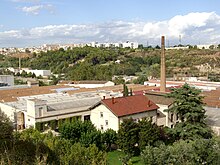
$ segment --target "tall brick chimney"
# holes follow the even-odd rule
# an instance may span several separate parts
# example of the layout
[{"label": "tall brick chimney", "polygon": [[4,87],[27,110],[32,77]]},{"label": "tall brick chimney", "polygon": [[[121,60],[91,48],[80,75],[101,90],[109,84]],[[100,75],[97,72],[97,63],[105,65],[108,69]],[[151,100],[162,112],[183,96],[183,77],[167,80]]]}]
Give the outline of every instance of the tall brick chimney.
[{"label": "tall brick chimney", "polygon": [[166,90],[166,76],[165,61],[165,38],[163,35],[161,38],[161,71],[160,86],[160,90],[161,92],[165,92]]}]

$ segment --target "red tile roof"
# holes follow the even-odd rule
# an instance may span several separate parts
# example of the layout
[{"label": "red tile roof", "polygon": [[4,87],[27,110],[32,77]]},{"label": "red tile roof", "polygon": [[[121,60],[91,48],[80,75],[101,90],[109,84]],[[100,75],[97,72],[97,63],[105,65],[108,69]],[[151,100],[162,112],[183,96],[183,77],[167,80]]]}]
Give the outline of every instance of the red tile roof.
[{"label": "red tile roof", "polygon": [[156,104],[143,95],[135,95],[133,96],[123,97],[117,98],[113,98],[102,100],[102,103],[110,109],[116,116],[120,117],[129,115],[133,114],[140,113],[148,111],[155,110],[159,108]]}]

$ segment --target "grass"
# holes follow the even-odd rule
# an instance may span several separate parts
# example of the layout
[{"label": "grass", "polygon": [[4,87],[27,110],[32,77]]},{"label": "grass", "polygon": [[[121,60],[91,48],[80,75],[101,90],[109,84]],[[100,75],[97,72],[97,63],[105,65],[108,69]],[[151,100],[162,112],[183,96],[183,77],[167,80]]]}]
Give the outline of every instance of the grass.
[{"label": "grass", "polygon": [[[108,164],[111,165],[122,165],[121,161],[119,159],[125,155],[123,152],[119,151],[111,151],[113,152],[108,152],[107,158],[108,160]],[[132,157],[131,160],[132,164],[137,165],[143,165],[142,160],[141,162],[141,157],[139,156],[134,156],[136,157]]]}]

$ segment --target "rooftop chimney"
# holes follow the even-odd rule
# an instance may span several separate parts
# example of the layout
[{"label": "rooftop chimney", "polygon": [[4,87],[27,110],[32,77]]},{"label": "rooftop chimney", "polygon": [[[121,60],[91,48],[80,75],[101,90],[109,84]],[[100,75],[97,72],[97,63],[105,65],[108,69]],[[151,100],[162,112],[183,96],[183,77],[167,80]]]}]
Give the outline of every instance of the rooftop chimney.
[{"label": "rooftop chimney", "polygon": [[165,38],[163,35],[161,38],[161,71],[160,86],[160,90],[161,92],[165,92],[166,88],[166,76],[165,61]]},{"label": "rooftop chimney", "polygon": [[151,105],[151,103],[149,99],[148,102],[147,107],[150,107]]},{"label": "rooftop chimney", "polygon": [[115,102],[114,97],[112,97],[112,104],[116,103]]}]

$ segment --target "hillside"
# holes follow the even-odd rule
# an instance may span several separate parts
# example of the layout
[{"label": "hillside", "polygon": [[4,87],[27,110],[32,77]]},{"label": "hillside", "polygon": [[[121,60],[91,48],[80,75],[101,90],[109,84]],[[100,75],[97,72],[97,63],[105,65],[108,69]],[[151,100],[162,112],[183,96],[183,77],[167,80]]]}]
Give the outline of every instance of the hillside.
[{"label": "hillside", "polygon": [[[145,75],[157,78],[159,77],[160,69],[160,49],[139,49],[135,50],[129,49],[122,49],[114,48],[110,49],[85,47],[83,48],[75,48],[71,50],[64,51],[63,49],[56,51],[49,51],[46,53],[42,53],[35,57],[27,57],[22,59],[22,67],[30,67],[34,69],[50,69],[54,73],[58,74],[65,73],[66,79],[85,80],[111,80],[113,75]],[[166,50],[166,55],[167,77],[173,77],[175,73],[187,76],[206,76],[207,74],[212,75],[218,75],[220,70],[220,50],[216,49],[210,50],[189,49],[187,50]],[[18,66],[18,61],[17,57],[6,57],[0,59],[0,67],[7,67],[11,66],[16,67]]]}]

